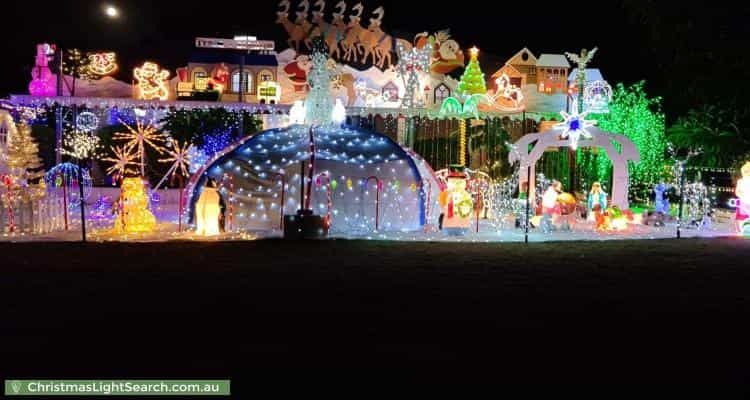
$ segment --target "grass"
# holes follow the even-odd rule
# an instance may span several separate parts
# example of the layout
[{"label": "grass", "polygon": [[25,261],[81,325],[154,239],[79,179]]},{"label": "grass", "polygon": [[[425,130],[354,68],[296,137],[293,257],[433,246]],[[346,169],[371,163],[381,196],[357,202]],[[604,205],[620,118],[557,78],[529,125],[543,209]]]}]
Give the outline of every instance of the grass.
[{"label": "grass", "polygon": [[230,243],[91,244],[63,243],[0,244],[3,260],[0,284],[3,323],[0,338],[0,373],[12,376],[85,377],[231,377],[237,393],[250,392],[258,383],[288,389],[289,382],[381,382],[438,383],[489,380],[582,382],[747,382],[750,376],[747,323],[750,300],[749,240],[716,239],[506,244],[463,244],[356,241],[288,242],[277,240]]}]

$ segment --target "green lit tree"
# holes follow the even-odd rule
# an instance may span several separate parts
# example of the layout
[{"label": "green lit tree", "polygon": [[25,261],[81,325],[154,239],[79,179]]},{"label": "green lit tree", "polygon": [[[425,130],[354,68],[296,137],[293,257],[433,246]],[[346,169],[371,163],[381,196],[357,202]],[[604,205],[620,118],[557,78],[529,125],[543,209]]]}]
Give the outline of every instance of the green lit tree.
[{"label": "green lit tree", "polygon": [[478,49],[475,47],[470,50],[470,60],[459,82],[457,90],[461,95],[486,94],[487,92],[485,78],[478,61]]},{"label": "green lit tree", "polygon": [[[606,114],[598,114],[591,117],[599,121],[598,125],[602,130],[614,133],[623,134],[632,140],[640,152],[640,162],[636,164],[631,163],[629,167],[631,193],[638,197],[642,197],[653,185],[662,179],[665,168],[666,139],[665,130],[665,118],[661,108],[661,97],[649,97],[644,90],[645,82],[641,81],[628,87],[621,83],[617,85],[613,93],[613,98],[609,105],[610,112]],[[583,166],[586,174],[590,180],[608,181],[611,173],[611,163],[603,152],[598,152],[594,160],[590,159],[591,152],[578,150],[578,164]]]}]

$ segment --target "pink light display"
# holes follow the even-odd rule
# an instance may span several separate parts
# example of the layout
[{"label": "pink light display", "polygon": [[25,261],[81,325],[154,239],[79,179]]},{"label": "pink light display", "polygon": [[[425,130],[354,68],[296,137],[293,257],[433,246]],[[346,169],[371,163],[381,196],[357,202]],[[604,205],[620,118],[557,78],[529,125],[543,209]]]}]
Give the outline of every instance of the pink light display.
[{"label": "pink light display", "polygon": [[56,95],[56,80],[49,67],[49,56],[53,55],[55,50],[55,46],[47,44],[39,44],[37,47],[36,61],[35,66],[32,70],[32,80],[29,86],[29,91],[32,96],[46,96],[48,97]]}]

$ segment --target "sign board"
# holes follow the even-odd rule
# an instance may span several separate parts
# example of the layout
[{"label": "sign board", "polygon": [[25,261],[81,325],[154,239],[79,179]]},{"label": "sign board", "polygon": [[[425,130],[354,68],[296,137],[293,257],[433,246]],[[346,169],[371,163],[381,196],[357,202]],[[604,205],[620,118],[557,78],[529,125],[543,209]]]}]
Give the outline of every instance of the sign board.
[{"label": "sign board", "polygon": [[208,90],[209,77],[196,77],[195,80],[195,89],[199,91],[203,91]]},{"label": "sign board", "polygon": [[193,83],[191,82],[178,82],[177,87],[177,91],[181,93],[188,92],[192,92],[193,90]]},{"label": "sign board", "polygon": [[275,82],[269,81],[263,81],[258,86],[258,100],[262,103],[266,103],[275,104],[279,102],[281,97],[281,88],[279,84]]},{"label": "sign board", "polygon": [[239,39],[241,40],[214,38],[196,38],[196,47],[201,48],[211,48],[236,50],[259,51],[272,51],[275,49],[275,45],[274,41],[262,40],[250,40],[253,38]]}]

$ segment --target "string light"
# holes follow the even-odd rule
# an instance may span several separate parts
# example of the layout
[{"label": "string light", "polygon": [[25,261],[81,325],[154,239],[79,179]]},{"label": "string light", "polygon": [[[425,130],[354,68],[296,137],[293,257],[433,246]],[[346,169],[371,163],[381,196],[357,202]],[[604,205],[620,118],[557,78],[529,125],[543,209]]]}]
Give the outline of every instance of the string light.
[{"label": "string light", "polygon": [[114,157],[110,157],[102,158],[102,161],[110,162],[114,164],[105,171],[108,175],[113,176],[116,180],[124,177],[129,174],[134,174],[138,172],[134,169],[129,167],[139,165],[134,161],[138,155],[133,152],[133,147],[121,146],[119,147],[111,146],[110,150]]},{"label": "string light", "polygon": [[136,126],[133,127],[121,120],[120,123],[126,127],[129,132],[118,132],[113,135],[113,139],[126,141],[125,148],[128,152],[135,149],[137,154],[140,159],[141,175],[145,177],[145,149],[147,145],[158,152],[159,154],[163,154],[165,150],[164,144],[169,136],[158,131],[151,120],[146,125],[138,118],[136,118]]},{"label": "string light", "polygon": [[76,126],[79,131],[86,132],[90,132],[96,130],[99,126],[99,118],[93,113],[89,111],[83,111],[76,116]]},{"label": "string light", "polygon": [[99,152],[101,149],[100,138],[84,131],[75,131],[67,134],[63,139],[63,147],[61,150],[61,154],[70,156],[79,160],[84,160],[99,157]]}]

